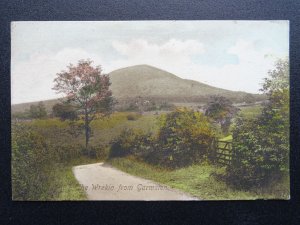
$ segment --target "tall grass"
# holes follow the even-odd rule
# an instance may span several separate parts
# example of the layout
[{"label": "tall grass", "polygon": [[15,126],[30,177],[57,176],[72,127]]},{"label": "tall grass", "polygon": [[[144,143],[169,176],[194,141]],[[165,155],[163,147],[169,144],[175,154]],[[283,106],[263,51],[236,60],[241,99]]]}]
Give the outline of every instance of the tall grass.
[{"label": "tall grass", "polygon": [[239,190],[227,184],[226,181],[221,178],[225,171],[225,167],[218,167],[205,163],[197,165],[191,165],[191,166],[175,170],[168,170],[158,166],[154,166],[138,160],[132,157],[128,157],[126,158],[119,158],[111,159],[109,162],[115,167],[130,174],[153,180],[160,183],[165,184],[173,188],[181,190],[204,200],[237,200],[270,199],[285,199],[289,198],[289,177],[287,173],[280,182],[270,184],[270,186],[266,188],[255,188],[247,190]]},{"label": "tall grass", "polygon": [[261,113],[262,107],[261,105],[252,105],[254,106],[249,106],[241,107],[240,110],[241,110],[239,114],[247,118],[252,118],[257,116]]}]

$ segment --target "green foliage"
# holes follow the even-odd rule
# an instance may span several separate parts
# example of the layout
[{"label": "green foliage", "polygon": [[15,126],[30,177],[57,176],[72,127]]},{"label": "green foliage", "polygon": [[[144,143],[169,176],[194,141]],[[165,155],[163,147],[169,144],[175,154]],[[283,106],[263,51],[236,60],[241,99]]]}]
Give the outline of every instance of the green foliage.
[{"label": "green foliage", "polygon": [[209,152],[209,148],[214,137],[214,133],[207,118],[201,113],[183,108],[185,109],[178,109],[171,113],[161,116],[159,120],[159,130],[157,138],[150,133],[144,133],[140,130],[126,129],[112,143],[110,157],[123,157],[131,154],[143,159],[154,164],[158,164],[167,167],[182,167],[205,159]]},{"label": "green foliage", "polygon": [[75,109],[71,104],[67,103],[58,103],[54,105],[52,109],[52,113],[54,117],[58,117],[63,121],[68,119],[71,120],[76,120],[77,118],[77,113]]},{"label": "green foliage", "polygon": [[205,115],[208,116],[214,121],[220,124],[221,126],[222,132],[227,135],[230,126],[232,118],[236,115],[239,109],[235,107],[231,101],[225,97],[216,95],[217,96],[211,96],[210,100],[206,106],[205,107]]},{"label": "green foliage", "polygon": [[207,117],[202,114],[202,113],[191,110],[184,108],[182,108],[168,114],[161,116],[160,121],[160,129],[159,133],[158,138],[162,160],[161,164],[167,164],[172,167],[180,167],[185,166],[198,161],[202,159],[207,156],[209,152],[209,148],[214,137],[214,133],[209,121]]},{"label": "green foliage", "polygon": [[141,130],[137,129],[124,129],[118,137],[114,139],[111,143],[111,148],[109,156],[110,158],[117,157],[123,157],[132,154],[138,155],[146,149],[151,145],[151,141],[150,140],[151,136],[149,133],[148,135],[144,134]]},{"label": "green foliage", "polygon": [[266,184],[271,179],[279,178],[283,171],[288,171],[289,153],[289,92],[288,69],[288,62],[280,60],[276,65],[276,69],[269,72],[270,78],[266,78],[262,89],[268,96],[268,101],[263,107],[261,115],[256,118],[251,119],[241,118],[237,119],[235,128],[233,130],[233,144],[236,155],[236,159],[228,170],[229,175],[232,183],[246,186]]},{"label": "green foliage", "polygon": [[13,128],[12,133],[12,192],[14,200],[34,200],[43,198],[43,196],[47,196],[51,195],[51,187],[53,187],[51,183],[51,173],[48,172],[48,164],[55,156],[50,153],[48,148],[42,136],[36,132],[26,126],[18,125]]},{"label": "green foliage", "polygon": [[232,164],[228,169],[230,180],[234,185],[247,187],[249,186],[266,184],[274,176],[280,174],[280,170],[285,168],[287,164],[288,150],[288,144],[274,132],[267,134],[265,129],[257,119],[252,119],[238,118],[233,133],[233,143],[235,156]]},{"label": "green foliage", "polygon": [[[87,155],[86,149],[83,144],[80,138],[81,134],[74,134],[74,127],[67,126],[66,122],[54,119],[36,120],[29,123],[12,123],[12,188],[14,200],[39,200],[56,199],[60,193],[61,183],[64,180],[59,169],[61,165],[65,165],[75,160]],[[98,145],[96,146],[90,146],[90,153],[89,157],[100,159],[105,159],[108,153],[105,146]]]},{"label": "green foliage", "polygon": [[45,106],[43,102],[39,102],[38,105],[31,105],[29,110],[29,114],[31,118],[38,119],[46,118],[47,116],[47,112]]}]

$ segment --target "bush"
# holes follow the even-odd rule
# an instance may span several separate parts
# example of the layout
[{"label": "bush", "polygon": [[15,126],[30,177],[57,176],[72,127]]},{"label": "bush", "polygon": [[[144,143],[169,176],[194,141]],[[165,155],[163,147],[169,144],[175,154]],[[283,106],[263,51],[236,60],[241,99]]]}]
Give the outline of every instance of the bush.
[{"label": "bush", "polygon": [[236,158],[228,169],[228,174],[232,183],[239,184],[243,186],[262,185],[268,183],[270,179],[279,178],[283,171],[288,171],[289,159],[289,64],[287,60],[279,60],[274,70],[269,71],[269,78],[266,78],[262,89],[269,99],[265,104],[260,115],[256,118],[250,120],[242,118],[237,119],[235,128],[233,130],[233,146],[236,154]]},{"label": "bush", "polygon": [[214,132],[208,119],[205,115],[199,112],[183,108],[162,116],[160,119],[160,128],[158,138],[160,149],[159,153],[161,156],[161,160],[160,164],[170,167],[180,167],[204,160],[207,158],[211,144],[215,136]]},{"label": "bush", "polygon": [[134,113],[136,114],[132,113],[127,115],[127,120],[129,120],[133,121],[138,120],[141,116],[142,115],[138,114]]},{"label": "bush", "polygon": [[71,104],[67,103],[56,103],[52,108],[52,113],[54,117],[58,117],[63,121],[68,119],[70,120],[74,120],[78,119],[78,117],[77,113],[75,109]]},{"label": "bush", "polygon": [[137,154],[140,150],[141,147],[142,149],[143,144],[141,140],[143,136],[142,132],[140,130],[132,129],[124,129],[118,137],[114,139],[111,143],[111,147],[109,155],[110,158],[117,157],[122,157],[126,156],[130,154]]},{"label": "bush", "polygon": [[36,105],[30,105],[29,114],[31,118],[38,119],[42,119],[47,117],[47,112],[45,106],[43,102],[40,102]]},{"label": "bush", "polygon": [[269,180],[275,177],[279,177],[282,170],[287,170],[288,160],[288,154],[289,148],[288,139],[273,132],[266,133],[264,128],[258,119],[250,119],[238,118],[235,126],[233,130],[233,146],[235,154],[234,160],[231,166],[227,168],[229,179],[230,182],[237,186],[246,187],[268,184]]},{"label": "bush", "polygon": [[125,129],[118,138],[115,139],[111,144],[110,157],[123,157],[130,154],[140,158],[148,162],[166,167],[172,167],[172,168],[185,166],[201,160],[205,160],[209,152],[209,148],[214,137],[214,133],[207,118],[202,113],[184,109],[179,109],[166,115],[161,116],[159,121],[160,125],[159,135],[155,137],[150,133],[143,133],[139,130]]},{"label": "bush", "polygon": [[49,173],[49,168],[55,160],[55,155],[52,155],[52,153],[46,144],[42,136],[27,126],[18,125],[13,127],[12,134],[12,194],[14,200],[32,200],[43,199],[43,197],[52,195],[54,189],[52,180],[53,178],[51,173]]}]

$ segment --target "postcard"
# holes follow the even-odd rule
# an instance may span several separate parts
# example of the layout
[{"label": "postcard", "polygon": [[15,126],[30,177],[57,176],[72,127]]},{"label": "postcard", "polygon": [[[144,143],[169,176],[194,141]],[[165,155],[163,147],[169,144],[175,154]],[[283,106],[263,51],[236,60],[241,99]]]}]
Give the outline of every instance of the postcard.
[{"label": "postcard", "polygon": [[62,201],[66,200],[127,201],[179,201],[230,200],[280,199],[288,200],[290,196],[289,156],[290,152],[289,135],[290,131],[289,80],[289,20],[265,20],[258,21],[244,20],[203,20],[165,21],[30,21],[11,22],[11,35],[12,157],[11,161],[12,201]]}]

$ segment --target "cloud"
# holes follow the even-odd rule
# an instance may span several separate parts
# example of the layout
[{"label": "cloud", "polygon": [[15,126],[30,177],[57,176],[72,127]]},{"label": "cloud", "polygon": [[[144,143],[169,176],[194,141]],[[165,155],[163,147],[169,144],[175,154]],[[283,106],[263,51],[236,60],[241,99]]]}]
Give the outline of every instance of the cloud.
[{"label": "cloud", "polygon": [[145,39],[134,39],[129,42],[115,41],[111,43],[115,51],[124,57],[118,59],[113,62],[112,61],[113,65],[109,65],[110,70],[116,69],[118,67],[125,67],[130,65],[143,64],[147,64],[163,68],[171,68],[178,64],[186,64],[191,63],[193,55],[203,54],[205,51],[203,44],[195,40],[185,40],[171,39],[161,44],[156,43],[152,43]]},{"label": "cloud", "polygon": [[[141,64],[148,64],[163,69],[183,78],[195,80],[225,89],[236,90],[240,90],[254,93],[258,91],[263,78],[267,76],[267,71],[273,68],[276,59],[286,56],[281,52],[276,52],[273,48],[264,48],[259,39],[250,40],[248,39],[239,39],[232,45],[227,48],[224,56],[234,55],[237,59],[237,63],[233,64],[228,63],[218,67],[214,63],[206,64],[194,59],[201,59],[207,52],[219,57],[221,53],[216,50],[212,50],[207,46],[197,40],[189,39],[184,40],[172,38],[161,42],[151,42],[146,39],[131,39],[131,41],[123,41],[117,40],[109,42],[114,52],[110,52],[110,59],[106,57],[107,52],[92,53],[83,48],[65,48],[56,52],[35,52],[31,54],[28,60],[19,61],[12,57],[12,104],[24,102],[43,100],[60,97],[52,90],[53,84],[53,80],[58,72],[66,68],[69,63],[75,64],[81,59],[92,59],[95,65],[102,65],[105,73],[119,68]],[[17,52],[17,48],[13,48],[13,57]]]},{"label": "cloud", "polygon": [[[138,39],[127,42],[116,41],[112,43],[113,48],[124,57],[114,61],[109,67],[111,70],[132,65],[141,64],[148,64],[171,72],[183,78],[195,80],[226,89],[246,91],[248,92],[257,93],[260,88],[260,83],[267,74],[268,70],[272,69],[276,60],[284,55],[280,54],[269,48],[262,47],[260,39],[254,40],[238,39],[233,45],[227,48],[226,55],[235,55],[239,61],[235,64],[226,64],[220,67],[214,66],[214,64],[208,65],[193,61],[194,58],[207,52],[202,43],[195,40],[187,40],[183,41],[175,39],[171,39],[166,42],[161,44],[151,43],[145,39]],[[215,56],[220,53],[214,52]]]},{"label": "cloud", "polygon": [[288,56],[281,53],[276,52],[270,48],[266,48],[262,47],[258,44],[260,40],[248,40],[238,39],[235,44],[227,49],[227,53],[237,56],[238,60],[238,64],[227,64],[219,68],[214,67],[210,66],[196,66],[194,69],[195,73],[197,70],[200,74],[198,78],[194,76],[193,79],[205,81],[209,84],[223,88],[233,90],[245,91],[255,93],[257,93],[261,87],[262,82],[264,77],[266,77],[269,70],[273,68],[275,63],[277,59],[282,58]]},{"label": "cloud", "polygon": [[57,98],[58,97],[52,89],[53,85],[53,81],[57,73],[66,68],[66,66],[70,63],[76,64],[80,59],[87,59],[89,58],[93,60],[95,65],[101,64],[102,60],[100,56],[95,54],[90,53],[82,49],[78,48],[73,49],[69,48],[66,48],[56,53],[47,52],[49,53],[41,53],[37,52],[32,54],[28,60],[20,62],[14,62],[12,59],[12,102],[13,104],[24,102],[37,101],[45,99]]}]

